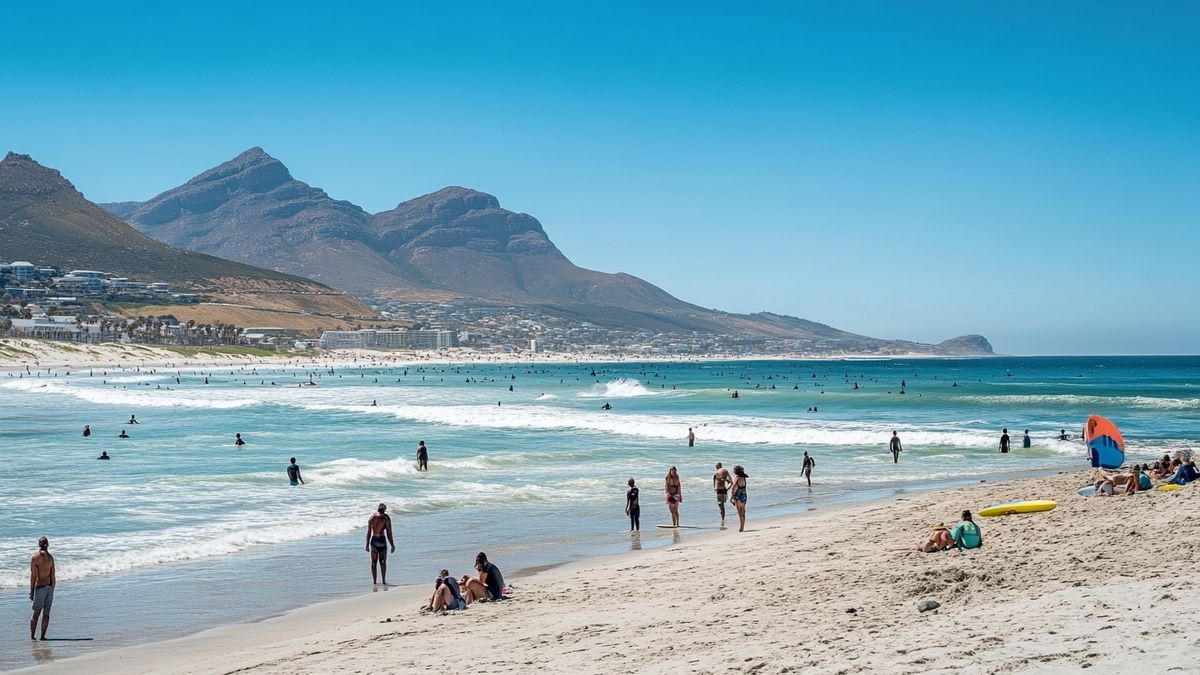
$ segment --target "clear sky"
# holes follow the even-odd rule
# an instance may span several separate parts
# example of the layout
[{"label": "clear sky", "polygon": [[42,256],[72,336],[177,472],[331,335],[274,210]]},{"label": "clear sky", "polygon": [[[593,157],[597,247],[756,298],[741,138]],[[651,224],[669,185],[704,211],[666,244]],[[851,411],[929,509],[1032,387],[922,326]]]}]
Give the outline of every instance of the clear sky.
[{"label": "clear sky", "polygon": [[496,195],[505,207],[535,215],[569,258],[588,268],[634,273],[693,303],[730,310],[789,313],[878,337],[936,341],[963,333],[985,333],[1005,353],[1198,353],[1200,342],[1200,3],[1065,2],[575,3],[377,3],[387,8],[294,1],[271,3],[5,3],[0,28],[0,148],[26,153],[60,170],[93,201],[144,200],[257,144],[283,161],[298,178],[375,212],[446,185],[464,185]]}]

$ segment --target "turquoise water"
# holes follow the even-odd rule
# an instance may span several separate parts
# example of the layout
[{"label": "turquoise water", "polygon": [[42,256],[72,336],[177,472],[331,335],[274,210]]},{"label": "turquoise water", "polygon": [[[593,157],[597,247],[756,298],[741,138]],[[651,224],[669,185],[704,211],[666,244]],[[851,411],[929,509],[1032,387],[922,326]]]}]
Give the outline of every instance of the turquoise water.
[{"label": "turquoise water", "polygon": [[[511,576],[522,568],[672,542],[672,534],[653,525],[669,521],[660,488],[668,465],[678,466],[684,485],[683,524],[713,527],[717,519],[710,483],[715,461],[744,464],[749,475],[750,519],[883,495],[902,489],[1012,474],[1087,467],[1081,443],[1055,440],[1062,427],[1077,437],[1088,413],[1105,414],[1122,427],[1133,457],[1150,458],[1200,442],[1200,357],[1043,358],[422,366],[244,367],[0,373],[0,451],[6,471],[0,489],[0,603],[8,630],[0,632],[0,669],[189,633],[215,624],[261,618],[300,605],[370,590],[362,528],[378,501],[387,502],[399,542],[388,576],[392,583],[427,583],[442,566],[462,575],[482,549]],[[60,569],[52,635],[83,639],[31,650],[22,633],[27,617],[27,562],[37,536],[48,535]],[[625,480],[632,475],[642,488],[644,533],[631,541],[623,511]],[[283,470],[290,456],[297,456],[308,485],[290,488]],[[802,485],[799,457],[806,450],[818,461],[811,490]],[[413,463],[418,439],[430,446],[430,472],[418,474]],[[885,449],[892,430],[898,430],[906,449],[897,465]],[[1013,434],[1013,453],[996,452],[1002,426]],[[1033,448],[1020,449],[1021,431],[1031,429]],[[696,448],[685,447],[688,426],[696,428]],[[248,441],[240,450],[232,445],[236,431]],[[80,437],[82,425],[91,424],[92,438]],[[94,460],[105,449],[113,460]],[[134,413],[141,424],[123,424]]]}]

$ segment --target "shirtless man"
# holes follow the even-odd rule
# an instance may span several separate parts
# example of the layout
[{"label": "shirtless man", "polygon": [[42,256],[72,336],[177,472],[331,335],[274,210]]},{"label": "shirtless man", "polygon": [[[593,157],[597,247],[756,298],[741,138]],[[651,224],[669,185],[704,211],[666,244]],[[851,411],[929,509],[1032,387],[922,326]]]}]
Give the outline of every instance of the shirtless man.
[{"label": "shirtless man", "polygon": [[376,513],[369,517],[366,540],[366,550],[371,553],[371,572],[374,585],[378,583],[376,567],[378,564],[381,581],[386,587],[386,562],[389,545],[391,552],[395,553],[395,547],[390,517],[386,513],[387,506],[383,503],[379,503]]},{"label": "shirtless man", "polygon": [[808,487],[811,487],[811,472],[815,466],[815,462],[813,458],[809,456],[807,452],[804,452],[804,455],[802,467],[802,472],[807,481]]},{"label": "shirtless man", "polygon": [[723,468],[722,463],[718,462],[716,465],[716,472],[713,477],[713,484],[720,513],[720,523],[723,527],[725,523],[725,504],[727,497],[728,488],[732,484],[733,480],[732,476],[728,470]]},{"label": "shirtless man", "polygon": [[894,463],[898,463],[899,452],[902,452],[902,445],[900,440],[896,431],[893,431],[893,435],[890,442],[890,450],[893,455]]},{"label": "shirtless man", "polygon": [[40,615],[41,619],[41,640],[45,642],[56,581],[56,574],[54,557],[48,552],[48,539],[43,536],[38,539],[39,551],[31,558],[30,567],[30,590],[29,597],[33,604],[32,608],[33,614],[30,622],[31,640],[35,638],[35,631]]}]

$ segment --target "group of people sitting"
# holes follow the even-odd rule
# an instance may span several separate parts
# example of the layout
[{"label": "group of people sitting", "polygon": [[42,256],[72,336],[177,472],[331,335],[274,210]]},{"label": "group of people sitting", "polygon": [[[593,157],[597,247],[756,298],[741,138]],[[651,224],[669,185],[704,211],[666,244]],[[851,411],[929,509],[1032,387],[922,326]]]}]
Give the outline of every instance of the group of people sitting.
[{"label": "group of people sitting", "polygon": [[445,569],[441,570],[435,581],[435,588],[427,604],[420,610],[434,612],[462,610],[472,603],[493,601],[506,599],[508,591],[501,573],[494,563],[490,562],[483,551],[476,556],[475,567],[480,576],[463,575],[460,579],[456,579]]},{"label": "group of people sitting", "polygon": [[929,538],[924,544],[918,547],[921,552],[936,552],[956,549],[960,551],[979,548],[983,545],[982,533],[979,527],[973,520],[971,511],[965,509],[961,515],[961,521],[953,529],[947,528],[943,523],[936,526]]},{"label": "group of people sitting", "polygon": [[1162,485],[1185,485],[1200,478],[1200,473],[1191,457],[1178,453],[1173,460],[1168,454],[1151,464],[1145,463],[1140,464],[1134,463],[1126,470],[1116,474],[1109,474],[1098,468],[1093,485],[1095,489],[1095,496],[1112,496],[1118,493],[1127,495],[1152,489],[1154,480],[1160,481]]}]

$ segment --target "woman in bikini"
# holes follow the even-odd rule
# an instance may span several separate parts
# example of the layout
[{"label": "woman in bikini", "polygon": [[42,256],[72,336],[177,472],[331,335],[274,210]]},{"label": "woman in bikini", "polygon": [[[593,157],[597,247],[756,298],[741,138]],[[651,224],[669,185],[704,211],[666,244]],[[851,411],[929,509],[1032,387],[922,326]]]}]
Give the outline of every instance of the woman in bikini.
[{"label": "woman in bikini", "polygon": [[679,527],[679,506],[682,502],[681,483],[680,479],[677,473],[676,467],[671,466],[665,478],[665,484],[666,500],[671,516],[673,527]]},{"label": "woman in bikini", "polygon": [[748,476],[741,465],[737,465],[733,468],[734,478],[731,501],[736,507],[739,519],[739,532],[743,532],[746,518],[746,513],[747,495],[746,488]]}]

